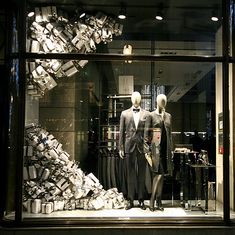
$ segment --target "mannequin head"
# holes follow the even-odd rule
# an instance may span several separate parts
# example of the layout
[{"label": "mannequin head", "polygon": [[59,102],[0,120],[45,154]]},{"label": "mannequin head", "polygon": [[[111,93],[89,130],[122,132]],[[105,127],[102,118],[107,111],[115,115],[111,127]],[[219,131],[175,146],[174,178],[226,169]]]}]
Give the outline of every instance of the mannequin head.
[{"label": "mannequin head", "polygon": [[159,94],[157,97],[156,102],[157,108],[162,109],[164,109],[166,107],[167,101],[167,97],[163,94]]},{"label": "mannequin head", "polygon": [[137,108],[138,107],[140,106],[141,98],[141,97],[140,93],[135,91],[135,92],[132,93],[131,99],[133,106]]}]

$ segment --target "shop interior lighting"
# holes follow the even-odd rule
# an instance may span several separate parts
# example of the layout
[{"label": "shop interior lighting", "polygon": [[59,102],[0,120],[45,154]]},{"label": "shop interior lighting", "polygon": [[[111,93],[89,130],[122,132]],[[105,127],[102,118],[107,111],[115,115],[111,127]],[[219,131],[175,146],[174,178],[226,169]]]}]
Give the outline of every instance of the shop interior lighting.
[{"label": "shop interior lighting", "polygon": [[126,19],[126,8],[122,3],[118,16],[118,18],[122,20]]},{"label": "shop interior lighting", "polygon": [[163,20],[163,16],[159,13],[158,13],[155,18],[156,18],[156,20],[162,21]]},{"label": "shop interior lighting", "polygon": [[155,15],[156,20],[161,21],[163,20],[163,3],[160,3],[158,7],[157,6],[157,10],[156,17]]},{"label": "shop interior lighting", "polygon": [[215,15],[211,17],[211,20],[215,22],[217,22],[219,20],[217,16],[216,17]]},{"label": "shop interior lighting", "polygon": [[214,7],[211,14],[211,21],[217,22],[219,20],[218,15],[218,6],[214,6]]}]

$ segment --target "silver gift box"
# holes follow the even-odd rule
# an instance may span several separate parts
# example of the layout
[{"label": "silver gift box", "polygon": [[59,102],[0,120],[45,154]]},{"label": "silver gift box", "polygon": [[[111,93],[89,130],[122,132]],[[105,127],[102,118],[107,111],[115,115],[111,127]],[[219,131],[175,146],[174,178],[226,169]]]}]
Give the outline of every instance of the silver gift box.
[{"label": "silver gift box", "polygon": [[56,185],[61,191],[65,191],[70,185],[70,182],[68,181],[64,178],[60,179],[56,184]]},{"label": "silver gift box", "polygon": [[28,166],[28,170],[29,178],[32,179],[36,179],[37,177],[37,173],[36,169],[34,165],[30,165],[32,166]]},{"label": "silver gift box", "polygon": [[35,21],[39,23],[43,21],[43,20],[40,8],[36,7],[35,10]]},{"label": "silver gift box", "polygon": [[29,180],[28,169],[26,166],[23,168],[23,179],[25,180]]},{"label": "silver gift box", "polygon": [[42,206],[41,210],[43,210],[41,212],[45,214],[49,214],[53,212],[53,208],[54,206],[53,202],[45,202],[47,203],[42,203],[42,205],[40,206]]},{"label": "silver gift box", "polygon": [[63,200],[59,201],[55,200],[54,203],[54,211],[60,211],[64,209],[64,207],[65,201]]},{"label": "silver gift box", "polygon": [[41,211],[41,199],[36,199],[32,201],[31,204],[31,212],[34,213],[40,213]]}]

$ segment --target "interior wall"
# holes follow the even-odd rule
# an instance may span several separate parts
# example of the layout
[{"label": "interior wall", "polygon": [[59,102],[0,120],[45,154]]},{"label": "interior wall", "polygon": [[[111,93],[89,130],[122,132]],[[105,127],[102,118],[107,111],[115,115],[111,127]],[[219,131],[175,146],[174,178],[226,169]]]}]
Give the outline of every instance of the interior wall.
[{"label": "interior wall", "polygon": [[[223,85],[222,80],[222,64],[217,62],[216,67],[216,191],[217,189],[216,196],[218,201],[223,202],[223,155],[219,153],[218,148],[219,150],[219,137],[218,139],[219,131],[218,125],[219,119],[218,121],[218,116],[223,110],[223,104],[222,106],[223,98],[223,94],[222,89]],[[234,168],[233,166],[234,162],[233,157],[234,159],[234,134],[233,123],[235,112],[233,107],[234,95],[234,86],[233,82],[234,76],[234,65],[231,64],[229,67],[229,115],[230,124],[229,122],[230,128],[230,153],[229,160],[230,182],[230,203],[231,209],[235,209],[234,201],[235,197],[234,192]],[[220,28],[216,35],[216,54],[222,54],[222,29]]]},{"label": "interior wall", "polygon": [[[218,152],[219,145],[219,141],[218,134],[219,133],[218,126],[218,116],[220,112],[221,114],[223,109],[222,102],[223,97],[222,90],[222,64],[220,63],[216,63],[216,79],[215,77],[216,83],[216,197],[219,202],[223,202],[223,155]],[[222,54],[222,46],[221,48],[222,43],[221,38],[222,40],[222,29],[220,28],[217,33],[216,36],[216,53],[218,54]]]}]

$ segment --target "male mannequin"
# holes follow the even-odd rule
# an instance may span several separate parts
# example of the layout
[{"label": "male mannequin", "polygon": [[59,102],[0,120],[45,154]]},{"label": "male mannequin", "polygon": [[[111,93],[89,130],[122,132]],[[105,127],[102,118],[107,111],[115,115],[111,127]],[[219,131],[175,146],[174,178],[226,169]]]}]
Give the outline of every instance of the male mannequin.
[{"label": "male mannequin", "polygon": [[[144,151],[147,158],[150,154],[151,156],[152,160],[151,169],[153,177],[152,186],[152,192],[150,202],[150,210],[153,211],[156,209],[160,210],[164,210],[162,206],[161,200],[163,184],[164,174],[172,174],[171,149],[171,116],[169,113],[165,112],[165,108],[167,103],[167,98],[164,94],[157,95],[156,106],[156,110],[151,112],[146,122],[144,138]],[[155,198],[157,203],[157,208],[154,207],[155,203]]]},{"label": "male mannequin", "polygon": [[146,161],[144,156],[143,147],[144,132],[145,122],[150,112],[143,110],[140,106],[141,100],[141,96],[139,92],[133,92],[131,99],[132,103],[132,107],[126,110],[122,111],[120,119],[120,124],[119,147],[119,153],[120,157],[126,161],[127,167],[127,190],[128,204],[125,209],[131,209],[134,205],[133,200],[134,202],[135,193],[137,192],[139,203],[140,208],[144,210],[146,209],[144,203],[145,181],[145,169]]}]

